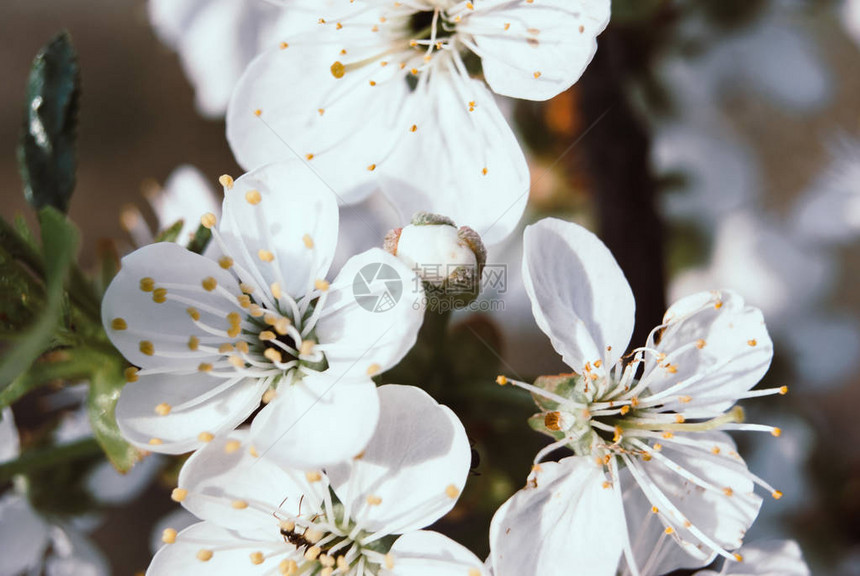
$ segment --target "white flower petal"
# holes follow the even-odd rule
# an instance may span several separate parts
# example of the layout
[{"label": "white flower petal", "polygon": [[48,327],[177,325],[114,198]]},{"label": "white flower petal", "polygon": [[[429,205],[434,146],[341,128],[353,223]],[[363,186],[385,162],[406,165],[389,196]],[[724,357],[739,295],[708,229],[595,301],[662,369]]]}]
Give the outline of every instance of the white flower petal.
[{"label": "white flower petal", "polygon": [[755,386],[768,370],[773,354],[773,346],[761,313],[758,309],[746,305],[741,297],[732,291],[698,293],[681,300],[670,307],[664,317],[665,328],[653,336],[648,346],[667,356],[656,358],[651,354],[646,355],[643,382],[647,382],[651,393],[671,392],[663,401],[663,409],[682,412],[688,417],[709,417],[717,415],[734,405],[738,397]]},{"label": "white flower petal", "polygon": [[232,258],[251,274],[258,271],[268,289],[276,281],[284,291],[296,297],[303,296],[313,285],[315,280],[325,278],[332,260],[338,237],[338,211],[336,198],[328,187],[313,170],[298,160],[289,160],[257,169],[237,179],[230,189],[225,190],[222,221],[219,229]]},{"label": "white flower petal", "polygon": [[181,219],[185,222],[178,239],[182,244],[186,244],[188,239],[196,230],[199,225],[199,220],[202,215],[208,212],[220,215],[220,204],[216,199],[215,192],[203,174],[195,167],[188,165],[181,165],[170,174],[163,188],[147,196],[149,203],[156,215],[160,229],[165,229]]},{"label": "white flower petal", "polygon": [[20,453],[20,441],[12,410],[8,406],[0,412],[0,464],[17,458]]},{"label": "white flower petal", "polygon": [[579,79],[597,50],[597,36],[608,26],[610,15],[610,0],[539,0],[511,2],[506,0],[492,0],[488,2],[477,2],[474,13],[468,15],[457,28],[471,34],[482,58],[482,68],[488,84],[496,93],[507,96],[535,100],[547,100],[566,90]]},{"label": "white flower petal", "polygon": [[316,331],[330,366],[329,371],[338,376],[349,374],[358,376],[373,375],[393,367],[404,357],[414,344],[423,321],[423,288],[415,273],[397,258],[377,247],[349,259],[331,285]]},{"label": "white flower petal", "polygon": [[[713,560],[715,552],[690,530],[692,525],[725,549],[733,550],[741,546],[743,537],[757,516],[762,500],[754,491],[754,483],[745,463],[737,453],[735,444],[728,434],[719,431],[682,434],[676,434],[676,438],[695,440],[700,446],[685,446],[679,442],[665,441],[660,454],[715,489],[706,489],[681,476],[656,456],[648,462],[639,462],[636,468],[647,483],[635,482],[628,469],[622,470],[622,485],[625,491],[625,512],[631,532],[630,537],[637,563],[641,569],[654,552],[659,554],[656,561],[652,559],[652,573],[663,574],[679,568],[695,568],[705,566]],[[653,515],[652,507],[657,507],[662,518],[669,522],[674,531],[671,537],[665,535],[664,524],[655,520],[646,520],[647,515]],[[659,489],[666,499],[656,496]]]},{"label": "white flower petal", "polygon": [[[308,164],[334,191],[340,199],[348,203],[358,202],[372,191],[376,176],[375,169],[393,148],[398,132],[399,112],[409,94],[409,88],[398,66],[381,66],[377,61],[346,72],[339,79],[332,74],[332,67],[337,61],[345,67],[388,50],[387,42],[367,29],[367,33],[356,41],[335,34],[330,27],[318,26],[311,41],[289,43],[288,47],[261,53],[248,67],[235,89],[227,114],[227,137],[238,162],[247,169],[294,156],[307,160]],[[347,54],[339,53],[344,44],[351,45]]]},{"label": "white flower petal", "polygon": [[360,378],[341,377],[329,372],[307,376],[294,385],[280,387],[275,398],[253,421],[251,429],[252,441],[257,450],[268,459],[290,468],[304,470],[316,469],[354,457],[363,450],[374,433],[379,415],[379,400],[375,385],[368,377]]},{"label": "white flower petal", "polygon": [[[297,516],[301,507],[304,512],[317,510],[322,496],[310,487],[304,472],[280,467],[262,451],[255,452],[257,457],[250,452],[253,445],[247,431],[235,431],[228,435],[217,438],[193,454],[182,468],[179,478],[179,488],[188,491],[182,502],[183,506],[198,517],[228,529],[240,531],[246,536],[283,541],[277,529],[278,519],[272,515],[277,511],[284,512],[282,517]],[[325,476],[316,484],[326,490]]]},{"label": "white flower petal", "polygon": [[568,366],[581,373],[586,363],[602,360],[606,366],[612,366],[625,351],[634,326],[635,304],[631,290],[623,273],[608,249],[596,236],[581,226],[552,218],[548,218],[526,228],[524,235],[523,278],[537,324],[550,338],[554,347]]},{"label": "white flower petal", "polygon": [[461,226],[469,226],[480,234],[485,245],[493,245],[507,237],[516,227],[526,206],[530,186],[529,171],[520,145],[487,88],[478,80],[464,79],[439,63],[433,71],[429,82],[411,94],[399,128],[397,146],[390,158],[380,164],[382,190],[400,211],[404,221],[408,221],[414,213],[421,210],[445,215]]},{"label": "white flower petal", "polygon": [[[202,350],[192,351],[188,348],[189,337],[195,336],[206,342],[211,340],[210,335],[197,326],[186,311],[190,303],[172,299],[173,295],[193,301],[193,306],[199,310],[201,322],[225,331],[230,327],[226,314],[238,309],[235,297],[241,294],[238,284],[231,274],[213,261],[191,252],[174,243],[162,242],[143,247],[123,258],[121,269],[108,288],[102,303],[102,316],[106,331],[111,341],[133,365],[160,369],[186,367],[193,372],[201,362],[213,362],[219,356]],[[164,285],[182,285],[186,288],[168,288],[165,303],[154,302],[155,292],[141,290],[141,281],[145,278],[152,278],[155,290]],[[232,297],[222,294],[220,289],[210,292],[203,290],[201,282],[208,277],[215,278],[219,287],[227,290]],[[152,356],[141,352],[141,342],[152,343]],[[119,318],[124,320],[125,327],[113,328],[112,323]],[[217,314],[210,312],[210,308],[223,313]],[[225,334],[224,342],[229,341]]]},{"label": "white flower petal", "polygon": [[411,386],[385,385],[378,389],[381,407],[379,422],[374,435],[361,457],[327,470],[334,490],[351,511],[350,515],[371,531],[380,530],[397,534],[422,528],[436,521],[452,509],[465,483],[471,460],[471,450],[463,426],[451,410],[437,403],[424,391]]},{"label": "white flower petal", "polygon": [[539,470],[533,473],[527,486],[512,496],[495,514],[490,527],[491,560],[494,576],[568,576],[575,565],[577,572],[591,576],[615,575],[623,544],[624,518],[620,502],[614,490],[603,485],[607,480],[602,469],[589,457],[569,457],[557,462],[541,463]]},{"label": "white flower petal", "polygon": [[48,544],[48,526],[43,519],[36,514],[24,497],[10,492],[0,498],[0,565],[0,574],[7,575],[15,575],[39,567]]},{"label": "white flower petal", "polygon": [[186,528],[199,522],[198,518],[184,508],[178,507],[170,512],[157,521],[152,530],[149,541],[150,545],[150,551],[153,555],[160,549],[168,544],[163,541],[164,531],[168,529],[180,532]]},{"label": "white flower petal", "polygon": [[[159,374],[139,377],[138,381],[127,384],[121,393],[116,410],[117,423],[126,440],[139,447],[156,452],[170,454],[179,454],[198,448],[202,443],[199,437],[201,433],[219,434],[231,430],[241,423],[259,406],[261,397],[267,386],[265,379],[247,378],[218,378],[205,373],[195,373],[187,375],[171,375]],[[170,412],[163,416],[156,408],[162,404],[168,404]],[[215,389],[235,379],[232,385],[207,398]]]},{"label": "white flower petal", "polygon": [[173,0],[148,0],[147,5],[150,22],[160,40],[169,46],[174,47],[179,41],[188,24],[194,17],[210,0],[187,0],[183,2],[177,2]]},{"label": "white flower petal", "polygon": [[[722,575],[741,576],[810,576],[811,572],[804,561],[801,549],[795,541],[787,540],[777,540],[773,541],[759,542],[743,546],[739,551],[743,558],[743,562],[731,562],[721,573]],[[717,576],[716,572],[705,571],[699,572],[694,576]]]},{"label": "white flower petal", "polygon": [[109,461],[101,461],[87,474],[86,483],[87,489],[100,504],[121,505],[137,499],[150,485],[165,465],[165,460],[156,455],[152,455],[137,463],[131,469],[124,474],[117,471]]},{"label": "white flower petal", "polygon": [[[270,574],[277,570],[278,563],[283,556],[276,559],[269,559],[258,565],[251,562],[250,555],[255,552],[267,553],[284,547],[284,542],[261,542],[252,538],[245,538],[236,533],[207,522],[202,522],[189,527],[177,536],[175,543],[162,547],[153,559],[147,571],[147,576],[173,576],[180,574],[191,576],[209,576],[213,574],[241,574],[245,576],[262,576]],[[211,556],[204,562],[197,557],[202,551],[211,552]],[[273,524],[273,532],[276,532],[276,524]]]},{"label": "white flower petal", "polygon": [[107,576],[111,573],[107,560],[99,549],[82,534],[76,530],[57,526],[53,526],[51,531],[52,547],[52,552],[45,560],[45,576]]},{"label": "white flower petal", "polygon": [[463,546],[443,535],[433,531],[417,531],[400,536],[395,542],[390,551],[394,566],[391,570],[384,568],[381,572],[381,576],[484,576],[488,573],[483,564],[475,555]]}]

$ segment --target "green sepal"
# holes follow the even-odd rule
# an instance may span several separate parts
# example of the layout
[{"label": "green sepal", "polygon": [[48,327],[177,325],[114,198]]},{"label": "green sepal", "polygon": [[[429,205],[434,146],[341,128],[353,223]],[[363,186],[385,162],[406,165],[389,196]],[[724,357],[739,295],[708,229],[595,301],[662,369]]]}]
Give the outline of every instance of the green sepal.
[{"label": "green sepal", "polygon": [[118,471],[125,472],[131,469],[143,456],[142,452],[125,441],[120,433],[116,420],[115,411],[120,392],[126,382],[123,369],[124,365],[118,358],[103,362],[102,366],[91,374],[89,394],[87,401],[87,405],[90,422],[95,438],[110,461]]},{"label": "green sepal", "polygon": [[49,206],[66,213],[75,185],[76,161],[75,147],[80,90],[80,72],[75,51],[68,33],[63,31],[38,53],[33,62],[29,77],[26,101],[26,114],[18,151],[19,167],[24,183],[24,193],[28,202],[37,210]]},{"label": "green sepal", "polygon": [[155,238],[153,242],[176,242],[184,226],[184,220],[180,219],[169,227],[161,231]]},{"label": "green sepal", "polygon": [[200,224],[194,234],[194,235],[188,244],[187,249],[194,253],[201,254],[205,251],[211,239],[212,235],[211,230]]},{"label": "green sepal", "polygon": [[528,418],[528,423],[531,428],[536,431],[547,435],[556,440],[561,440],[565,435],[563,431],[556,431],[548,429],[545,424],[545,413],[537,413]]},{"label": "green sepal", "polygon": [[[535,386],[553,394],[586,405],[590,402],[577,388],[583,379],[577,374],[559,374],[561,375],[542,376],[538,377],[534,383]],[[559,403],[537,394],[532,393],[533,398],[538,407],[545,411],[554,411],[559,409]]]}]

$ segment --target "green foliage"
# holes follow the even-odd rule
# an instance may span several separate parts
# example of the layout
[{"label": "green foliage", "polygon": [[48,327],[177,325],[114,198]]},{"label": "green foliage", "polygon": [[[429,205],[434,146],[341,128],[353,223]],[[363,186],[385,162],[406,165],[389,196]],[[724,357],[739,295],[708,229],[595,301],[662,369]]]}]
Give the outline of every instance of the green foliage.
[{"label": "green foliage", "polygon": [[199,225],[193,237],[187,246],[188,250],[198,254],[202,254],[208,245],[211,239],[211,230],[201,225]]},{"label": "green foliage", "polygon": [[76,53],[72,45],[70,36],[64,32],[59,35],[40,51],[33,62],[29,78],[26,102],[26,114],[18,151],[20,171],[25,185],[25,197],[35,209],[51,206],[63,213],[67,212],[69,201],[75,186],[76,158],[75,147],[80,90],[80,74]]},{"label": "green foliage", "polygon": [[45,302],[38,316],[11,349],[7,350],[0,364],[0,391],[4,390],[42,354],[47,351],[58,326],[64,303],[64,284],[75,259],[79,238],[77,230],[61,213],[51,207],[40,209],[39,216],[44,257]]}]

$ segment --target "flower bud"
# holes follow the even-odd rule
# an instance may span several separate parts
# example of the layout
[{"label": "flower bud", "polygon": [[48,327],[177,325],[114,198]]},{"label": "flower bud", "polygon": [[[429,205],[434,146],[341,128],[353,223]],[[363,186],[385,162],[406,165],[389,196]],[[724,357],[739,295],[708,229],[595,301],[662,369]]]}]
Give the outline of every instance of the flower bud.
[{"label": "flower bud", "polygon": [[481,276],[486,259],[486,251],[478,233],[467,227],[457,228],[453,221],[443,216],[422,212],[414,216],[410,225],[390,231],[385,240],[385,249],[399,258],[414,270],[423,283],[428,295],[435,298],[450,297],[452,306],[463,306],[474,300],[480,291]]}]

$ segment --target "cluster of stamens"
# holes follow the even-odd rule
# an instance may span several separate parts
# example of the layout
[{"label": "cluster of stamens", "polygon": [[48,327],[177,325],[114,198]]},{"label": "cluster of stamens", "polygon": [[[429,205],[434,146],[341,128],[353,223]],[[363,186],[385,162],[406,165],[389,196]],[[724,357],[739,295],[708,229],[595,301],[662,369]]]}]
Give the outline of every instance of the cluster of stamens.
[{"label": "cluster of stamens", "polygon": [[[302,297],[296,299],[282,289],[282,268],[273,251],[261,249],[255,254],[232,254],[216,227],[216,216],[207,213],[201,220],[202,225],[209,229],[222,254],[218,262],[221,268],[231,273],[239,289],[223,286],[212,276],[201,278],[198,284],[164,282],[155,277],[144,277],[139,280],[139,290],[150,295],[155,306],[169,302],[181,305],[197,329],[184,343],[184,351],[160,349],[153,341],[175,344],[176,336],[152,333],[131,325],[123,317],[111,319],[111,329],[140,336],[138,351],[147,356],[187,360],[179,366],[139,369],[131,368],[126,371],[127,380],[133,382],[143,375],[162,373],[184,374],[200,372],[225,380],[202,398],[198,397],[177,407],[161,402],[154,409],[160,415],[191,408],[245,378],[265,379],[270,387],[263,401],[271,400],[277,386],[291,384],[304,374],[325,369],[324,346],[316,342],[314,330],[326,301],[330,284],[318,278]],[[278,281],[266,285],[257,268],[271,265]],[[262,201],[262,195],[256,189],[245,192],[245,201],[256,208]],[[214,295],[223,299],[223,305],[204,304],[198,297],[203,294]],[[268,233],[265,211],[260,208],[257,213],[259,230]],[[314,240],[307,234],[302,240],[306,249],[314,250]],[[227,190],[233,187],[233,179],[225,175],[220,180]],[[153,438],[151,444],[160,444],[159,439]],[[207,360],[195,362],[195,357]]]}]

